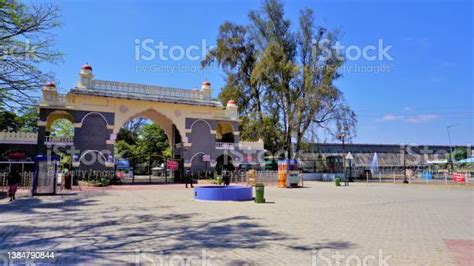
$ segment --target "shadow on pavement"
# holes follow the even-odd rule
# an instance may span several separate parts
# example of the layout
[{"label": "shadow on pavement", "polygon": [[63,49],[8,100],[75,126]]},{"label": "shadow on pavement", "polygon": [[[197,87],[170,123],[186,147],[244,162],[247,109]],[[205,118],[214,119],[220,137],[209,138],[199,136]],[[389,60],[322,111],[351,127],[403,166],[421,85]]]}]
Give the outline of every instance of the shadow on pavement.
[{"label": "shadow on pavement", "polygon": [[[197,255],[205,248],[217,253],[237,249],[250,249],[255,250],[289,240],[297,242],[297,238],[281,232],[270,230],[256,219],[245,215],[237,215],[215,219],[210,219],[199,213],[166,213],[158,215],[150,212],[150,207],[142,206],[132,209],[123,208],[118,204],[110,206],[96,200],[93,193],[72,197],[57,197],[57,202],[43,202],[41,197],[25,198],[13,204],[0,205],[0,213],[22,214],[10,220],[3,220],[0,216],[0,235],[3,239],[0,243],[0,252],[27,250],[55,251],[57,257],[51,263],[67,264],[88,263],[133,263],[138,255],[144,252],[153,254],[176,255]],[[293,250],[307,251],[315,249],[328,248],[338,249],[351,248],[353,244],[346,242],[330,242],[304,246],[283,246]],[[29,224],[15,222],[30,218]],[[234,265],[242,265],[243,261],[234,261]],[[166,211],[167,206],[156,206]],[[87,208],[92,205],[99,205],[93,208]]]}]

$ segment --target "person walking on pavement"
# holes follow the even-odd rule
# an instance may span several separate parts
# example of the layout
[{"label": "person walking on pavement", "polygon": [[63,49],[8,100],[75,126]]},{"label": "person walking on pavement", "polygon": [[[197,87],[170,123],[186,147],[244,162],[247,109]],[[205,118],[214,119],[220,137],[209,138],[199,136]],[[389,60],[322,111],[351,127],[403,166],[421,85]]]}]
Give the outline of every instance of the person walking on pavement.
[{"label": "person walking on pavement", "polygon": [[17,170],[12,170],[9,174],[7,182],[8,184],[8,196],[10,197],[10,201],[16,200],[15,195],[16,197],[17,187],[20,181],[21,177]]},{"label": "person walking on pavement", "polygon": [[187,169],[185,175],[185,182],[186,188],[188,188],[188,184],[190,184],[191,188],[193,188],[192,176],[191,171],[190,169]]},{"label": "person walking on pavement", "polygon": [[224,169],[222,173],[224,185],[227,186],[229,186],[230,182],[230,172],[226,169]]}]

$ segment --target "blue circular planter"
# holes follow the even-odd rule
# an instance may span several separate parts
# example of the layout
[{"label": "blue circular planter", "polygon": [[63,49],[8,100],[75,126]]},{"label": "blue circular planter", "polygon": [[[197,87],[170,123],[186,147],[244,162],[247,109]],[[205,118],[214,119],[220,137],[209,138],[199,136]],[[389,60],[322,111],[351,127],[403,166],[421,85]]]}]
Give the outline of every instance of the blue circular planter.
[{"label": "blue circular planter", "polygon": [[252,187],[242,186],[203,186],[194,188],[194,199],[200,200],[217,201],[246,201],[253,200]]}]

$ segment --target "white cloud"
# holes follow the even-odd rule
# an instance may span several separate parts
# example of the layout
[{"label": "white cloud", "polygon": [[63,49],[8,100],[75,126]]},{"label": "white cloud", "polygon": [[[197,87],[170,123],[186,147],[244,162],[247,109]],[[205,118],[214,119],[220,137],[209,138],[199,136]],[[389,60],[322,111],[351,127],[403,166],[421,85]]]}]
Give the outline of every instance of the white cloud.
[{"label": "white cloud", "polygon": [[388,114],[384,115],[381,119],[378,120],[381,121],[393,121],[400,120],[404,118],[403,116],[390,114]]},{"label": "white cloud", "polygon": [[420,123],[429,122],[438,119],[439,117],[438,115],[430,114],[420,114],[422,115],[411,116],[406,118],[405,121],[409,122],[410,123]]},{"label": "white cloud", "polygon": [[381,118],[376,120],[379,122],[404,121],[402,122],[413,123],[424,123],[439,119],[440,118],[438,115],[432,114],[425,114],[413,115],[407,116],[390,114],[386,114]]}]

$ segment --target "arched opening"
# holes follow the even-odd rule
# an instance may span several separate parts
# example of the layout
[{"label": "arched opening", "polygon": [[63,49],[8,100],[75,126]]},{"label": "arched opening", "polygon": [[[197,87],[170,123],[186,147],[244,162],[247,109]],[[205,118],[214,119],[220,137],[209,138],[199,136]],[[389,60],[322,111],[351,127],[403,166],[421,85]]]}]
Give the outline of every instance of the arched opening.
[{"label": "arched opening", "polygon": [[116,136],[115,145],[115,154],[117,170],[117,175],[123,183],[140,183],[172,182],[175,175],[177,174],[169,172],[166,166],[168,159],[181,159],[181,136],[175,125],[171,121],[161,114],[153,110],[149,110],[133,116],[121,127]]},{"label": "arched opening", "polygon": [[[45,130],[45,144],[50,145],[55,145],[58,147],[64,146],[73,145],[74,141],[75,127],[74,129],[73,118],[70,113],[63,111],[54,111],[48,116],[46,125]],[[61,172],[64,169],[71,169],[72,158],[71,154],[62,149],[55,149],[54,151],[55,155],[59,156],[60,160],[60,164],[59,166]]]},{"label": "arched opening", "polygon": [[49,130],[50,134],[50,136],[54,137],[61,138],[73,139],[74,135],[74,125],[70,120],[63,118],[62,118],[55,120],[51,125],[51,126]]},{"label": "arched opening", "polygon": [[209,162],[205,160],[204,155],[206,155],[202,152],[198,152],[191,157],[191,168],[194,174],[198,173],[198,176],[205,175],[205,173],[209,168]]},{"label": "arched opening", "polygon": [[72,139],[74,136],[74,121],[72,116],[70,113],[63,111],[55,111],[48,115],[46,123],[45,130],[45,136],[48,137],[65,138]]},{"label": "arched opening", "polygon": [[217,124],[216,133],[216,142],[229,143],[234,143],[234,131],[232,126],[233,125],[227,122],[220,122]]},{"label": "arched opening", "polygon": [[235,169],[235,168],[232,162],[232,157],[228,155],[223,154],[218,157],[216,161],[216,165],[215,169],[218,175],[219,173],[219,176],[222,172],[222,170],[234,171]]}]

